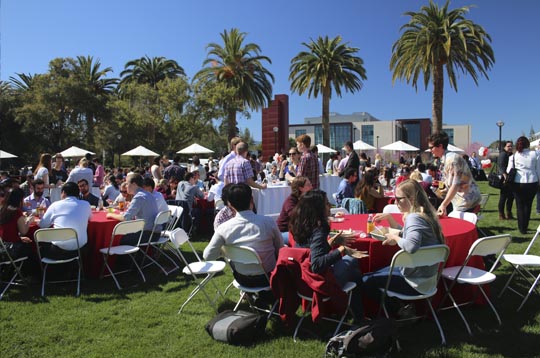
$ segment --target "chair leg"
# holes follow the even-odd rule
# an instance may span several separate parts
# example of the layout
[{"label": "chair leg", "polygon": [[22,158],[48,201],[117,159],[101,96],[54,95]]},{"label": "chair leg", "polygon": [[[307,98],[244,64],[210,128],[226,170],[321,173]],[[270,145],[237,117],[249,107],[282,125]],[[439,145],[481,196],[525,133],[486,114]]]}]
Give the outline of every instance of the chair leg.
[{"label": "chair leg", "polygon": [[[439,330],[439,331],[441,338],[441,343],[442,345],[446,345],[446,341],[444,333],[434,309],[431,303],[431,300],[427,299],[426,300],[431,311],[433,317]],[[469,333],[470,335],[470,331],[469,329]]]},{"label": "chair leg", "polygon": [[443,308],[440,308],[443,302],[444,298],[449,297],[451,301],[453,306],[457,311],[466,327],[467,330],[469,335],[472,336],[472,332],[468,323],[468,322],[465,317],[459,306],[451,294],[448,286],[445,280],[443,280],[443,282],[446,292],[438,307],[439,312]]},{"label": "chair leg", "polygon": [[81,278],[82,268],[80,256],[77,260],[78,264],[78,272],[77,287],[77,291],[76,295],[77,297],[80,296],[80,288]]},{"label": "chair leg", "polygon": [[500,298],[508,287],[511,281],[517,272],[518,269],[519,271],[519,266],[515,267],[511,275],[507,281],[505,285],[501,291],[498,296],[498,298]]},{"label": "chair leg", "polygon": [[526,296],[525,296],[517,310],[517,311],[521,311],[520,310],[528,299],[531,294],[534,290],[540,279],[540,274],[539,274],[534,282],[531,286]]},{"label": "chair leg", "polygon": [[[243,299],[246,297],[246,292],[241,291],[241,293],[240,297],[235,306],[233,310],[234,311],[236,311],[238,308]],[[250,303],[249,299],[248,297],[248,301],[251,307],[251,301]]]},{"label": "chair leg", "polygon": [[141,262],[141,267],[146,267],[149,265],[144,266],[144,262],[145,258],[147,258],[152,262],[148,265],[153,264],[154,264],[159,267],[166,276],[168,276],[168,273],[161,264],[160,264],[147,253],[147,252],[140,250],[141,251],[143,255],[143,259]]},{"label": "chair leg", "polygon": [[105,266],[113,279],[118,289],[118,290],[122,290],[122,288],[119,283],[116,277],[116,276],[113,271],[109,265],[107,261],[105,261]]},{"label": "chair leg", "polygon": [[306,317],[309,312],[311,312],[311,302],[309,302],[308,306],[304,312],[297,325],[294,332],[293,336],[293,340],[296,344],[296,338],[300,327],[303,321]]},{"label": "chair leg", "polygon": [[45,295],[45,289],[46,273],[48,265],[46,263],[45,266],[43,268],[42,285],[41,296],[44,297]]},{"label": "chair leg", "polygon": [[488,303],[494,313],[495,314],[498,321],[499,325],[502,325],[502,322],[498,313],[494,306],[483,289],[481,285],[478,286],[482,294]]},{"label": "chair leg", "polygon": [[140,267],[137,263],[135,257],[134,259],[133,255],[129,254],[128,256],[130,257],[133,263],[136,267],[140,274],[143,280],[143,282],[146,282],[146,279],[143,273],[141,268]]},{"label": "chair leg", "polygon": [[202,291],[211,305],[214,306],[214,303],[210,298],[204,289],[204,288],[209,281],[213,278],[214,274],[208,274],[192,291],[186,300],[179,309],[178,314],[180,314],[185,306],[194,298],[199,291]]},{"label": "chair leg", "polygon": [[350,304],[352,296],[352,290],[348,292],[348,298],[347,309],[343,314],[338,324],[334,333],[334,336],[338,333],[345,319],[348,312],[349,312]]}]

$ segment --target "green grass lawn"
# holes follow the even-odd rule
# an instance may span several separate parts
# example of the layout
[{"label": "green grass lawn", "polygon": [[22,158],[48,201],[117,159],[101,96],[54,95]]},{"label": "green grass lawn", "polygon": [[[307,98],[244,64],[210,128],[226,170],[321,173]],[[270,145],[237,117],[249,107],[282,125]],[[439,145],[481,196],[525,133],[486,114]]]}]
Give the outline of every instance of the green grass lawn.
[{"label": "green grass lawn", "polygon": [[[138,284],[136,273],[123,275],[122,280],[137,285],[122,292],[117,291],[112,279],[83,281],[81,297],[75,297],[75,284],[48,285],[46,299],[39,298],[40,286],[37,280],[29,289],[12,287],[0,303],[0,357],[246,357],[321,357],[329,334],[333,332],[334,325],[313,326],[309,321],[304,323],[305,330],[296,344],[292,340],[292,331],[282,326],[280,322],[272,320],[267,329],[268,334],[251,347],[235,347],[213,341],[204,330],[204,324],[216,314],[201,293],[189,303],[181,314],[176,313],[194,286],[178,273],[166,277],[155,268],[147,271],[147,284]],[[500,327],[488,306],[467,307],[464,311],[474,332],[473,338],[468,336],[458,315],[453,310],[441,312],[439,316],[447,337],[448,346],[442,347],[437,329],[432,321],[426,320],[398,329],[403,351],[392,356],[401,357],[540,357],[540,294],[533,295],[519,313],[515,311],[522,299],[508,290],[501,299],[496,298],[511,270],[506,262],[496,272],[500,278],[491,286],[493,300],[504,323]],[[540,222],[540,216],[533,213],[528,235],[519,234],[516,221],[499,221],[497,209],[498,191],[487,186],[486,182],[480,182],[482,192],[491,194],[486,210],[478,225],[488,234],[510,233],[513,237],[509,252],[522,253]],[[231,281],[232,276],[228,267],[226,273],[214,279],[218,286],[224,289]],[[221,307],[231,306],[239,293],[232,288],[228,293],[226,301],[221,301]],[[208,237],[199,239],[195,243],[197,250],[203,251]],[[534,253],[540,254],[538,246]]]}]

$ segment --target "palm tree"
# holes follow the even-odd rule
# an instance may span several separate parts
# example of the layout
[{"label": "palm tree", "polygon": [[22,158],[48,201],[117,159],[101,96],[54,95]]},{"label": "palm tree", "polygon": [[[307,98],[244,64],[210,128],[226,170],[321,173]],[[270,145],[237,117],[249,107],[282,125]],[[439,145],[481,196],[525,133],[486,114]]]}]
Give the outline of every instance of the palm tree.
[{"label": "palm tree", "polygon": [[418,76],[422,73],[426,90],[431,79],[433,87],[432,110],[433,132],[442,131],[443,109],[444,69],[445,66],[450,86],[457,92],[456,69],[465,74],[469,73],[478,86],[478,78],[481,74],[488,79],[487,72],[495,62],[493,51],[489,43],[491,38],[482,27],[463,17],[469,10],[469,6],[448,11],[449,0],[441,8],[431,0],[429,5],[422,7],[418,13],[412,12],[405,12],[410,18],[409,22],[401,27],[404,31],[400,38],[393,44],[390,68],[393,72],[393,83],[397,79],[404,79],[417,89]]},{"label": "palm tree", "polygon": [[83,87],[88,100],[83,103],[85,108],[81,108],[85,115],[87,126],[87,133],[86,135],[87,143],[92,147],[94,143],[94,119],[96,112],[101,111],[105,108],[105,100],[108,95],[112,94],[118,81],[116,78],[104,78],[108,73],[113,71],[111,67],[100,70],[101,64],[99,60],[94,60],[92,56],[77,56],[77,60],[74,71],[75,75]]},{"label": "palm tree", "polygon": [[120,75],[122,78],[120,85],[131,82],[150,84],[155,89],[158,82],[163,80],[166,78],[175,78],[179,76],[185,76],[184,70],[176,61],[162,57],[155,57],[151,58],[147,56],[134,60],[130,61],[125,64],[125,68]]},{"label": "palm tree", "polygon": [[264,67],[262,62],[266,61],[271,64],[271,60],[267,57],[260,55],[261,49],[256,43],[243,44],[246,34],[234,28],[229,31],[225,30],[220,34],[223,41],[224,46],[214,43],[207,44],[208,58],[203,62],[203,66],[211,65],[204,68],[195,75],[195,79],[205,82],[219,81],[226,84],[227,88],[232,88],[236,92],[235,96],[237,100],[227,104],[227,130],[229,140],[238,134],[236,116],[237,112],[246,109],[257,110],[266,106],[270,103],[272,94],[272,85],[275,77]]},{"label": "palm tree", "polygon": [[341,35],[330,40],[327,35],[309,43],[302,43],[310,52],[302,51],[291,60],[289,80],[291,81],[291,90],[301,95],[308,90],[308,98],[312,96],[317,98],[320,92],[322,96],[322,111],[323,145],[330,146],[329,116],[330,100],[333,90],[341,98],[343,87],[346,92],[352,93],[363,88],[363,81],[367,79],[363,61],[360,57],[355,56],[359,49],[348,46],[348,43],[342,43]]},{"label": "palm tree", "polygon": [[28,74],[20,73],[16,73],[16,75],[20,78],[18,78],[11,76],[9,78],[11,82],[16,90],[24,91],[29,90],[32,86],[34,82],[37,75]]}]

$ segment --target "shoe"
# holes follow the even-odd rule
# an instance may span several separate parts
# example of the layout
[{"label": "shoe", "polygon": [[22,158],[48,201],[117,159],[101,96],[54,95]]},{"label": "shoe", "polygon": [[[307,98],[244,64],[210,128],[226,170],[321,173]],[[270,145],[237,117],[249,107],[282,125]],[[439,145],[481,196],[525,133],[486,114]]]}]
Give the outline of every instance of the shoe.
[{"label": "shoe", "polygon": [[513,220],[515,219],[510,211],[506,216],[507,220]]},{"label": "shoe", "polygon": [[416,310],[414,304],[406,304],[399,309],[397,313],[398,320],[405,320],[413,322],[414,322],[419,319],[418,318],[416,314]]},{"label": "shoe", "polygon": [[506,220],[507,219],[504,214],[499,214],[499,220]]}]

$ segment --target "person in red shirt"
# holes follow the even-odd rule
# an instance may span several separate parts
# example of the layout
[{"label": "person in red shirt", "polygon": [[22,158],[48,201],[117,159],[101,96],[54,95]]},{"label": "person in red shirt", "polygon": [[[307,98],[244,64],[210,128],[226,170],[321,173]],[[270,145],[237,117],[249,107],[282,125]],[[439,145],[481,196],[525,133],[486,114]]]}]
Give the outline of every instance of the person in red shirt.
[{"label": "person in red shirt", "polygon": [[33,215],[28,217],[24,216],[22,210],[23,196],[24,194],[22,190],[17,188],[6,191],[0,189],[0,196],[3,196],[4,200],[3,204],[0,209],[0,237],[6,242],[10,243],[10,254],[12,258],[16,258],[29,255],[31,252],[31,247],[32,239],[25,236],[28,232],[30,223],[33,219]]}]

